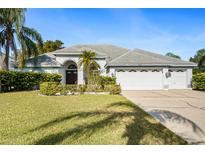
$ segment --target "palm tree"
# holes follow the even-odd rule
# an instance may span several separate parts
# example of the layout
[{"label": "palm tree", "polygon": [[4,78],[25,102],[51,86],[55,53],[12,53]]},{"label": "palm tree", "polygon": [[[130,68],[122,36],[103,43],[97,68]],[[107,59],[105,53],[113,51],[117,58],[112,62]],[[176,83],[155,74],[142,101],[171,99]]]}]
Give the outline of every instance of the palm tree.
[{"label": "palm tree", "polygon": [[88,83],[88,79],[92,70],[95,70],[100,68],[100,65],[95,61],[96,55],[96,53],[95,52],[85,50],[84,52],[83,50],[83,54],[80,57],[78,66],[79,64],[79,66],[83,66],[83,67],[85,74],[85,81],[86,85]]},{"label": "palm tree", "polygon": [[18,53],[16,43],[19,43],[22,53],[24,60],[22,60],[23,62],[27,58],[31,56],[33,56],[37,57],[38,53],[38,51],[37,46],[43,47],[42,46],[43,42],[40,34],[34,29],[29,28],[24,26],[25,20],[25,13],[26,9],[16,8],[11,8],[7,9],[0,9],[0,48],[4,49],[6,53],[5,62],[6,70],[8,70],[10,52],[13,52],[15,56],[15,62],[17,59]]}]

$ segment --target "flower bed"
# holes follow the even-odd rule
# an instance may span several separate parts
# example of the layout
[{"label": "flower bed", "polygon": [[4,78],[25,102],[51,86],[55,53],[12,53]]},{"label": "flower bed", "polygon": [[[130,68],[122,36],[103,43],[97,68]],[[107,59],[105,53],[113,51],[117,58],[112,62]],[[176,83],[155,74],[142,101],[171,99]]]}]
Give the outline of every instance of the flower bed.
[{"label": "flower bed", "polygon": [[110,85],[106,85],[103,87],[102,87],[98,85],[70,85],[60,84],[56,82],[45,82],[40,85],[40,94],[45,95],[51,96],[56,95],[68,95],[85,94],[111,94],[116,95],[121,93],[121,89],[119,85],[114,84]]}]

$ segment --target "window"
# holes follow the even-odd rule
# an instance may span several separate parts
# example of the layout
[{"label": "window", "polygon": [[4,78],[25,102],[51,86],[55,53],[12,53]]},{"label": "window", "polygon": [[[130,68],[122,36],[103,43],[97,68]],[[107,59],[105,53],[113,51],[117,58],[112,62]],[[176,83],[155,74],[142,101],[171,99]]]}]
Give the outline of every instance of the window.
[{"label": "window", "polygon": [[76,65],[72,64],[68,66],[68,69],[77,69]]}]

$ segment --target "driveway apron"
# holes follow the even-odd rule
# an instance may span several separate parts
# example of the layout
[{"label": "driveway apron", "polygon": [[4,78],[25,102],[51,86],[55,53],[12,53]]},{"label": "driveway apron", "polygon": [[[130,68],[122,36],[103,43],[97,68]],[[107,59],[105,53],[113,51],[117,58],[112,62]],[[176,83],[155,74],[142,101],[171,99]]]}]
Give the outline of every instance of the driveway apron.
[{"label": "driveway apron", "polygon": [[188,141],[189,144],[205,144],[205,92],[189,90],[160,90],[158,91],[123,91],[122,93],[125,97],[133,102],[151,115],[168,128],[183,138]]}]

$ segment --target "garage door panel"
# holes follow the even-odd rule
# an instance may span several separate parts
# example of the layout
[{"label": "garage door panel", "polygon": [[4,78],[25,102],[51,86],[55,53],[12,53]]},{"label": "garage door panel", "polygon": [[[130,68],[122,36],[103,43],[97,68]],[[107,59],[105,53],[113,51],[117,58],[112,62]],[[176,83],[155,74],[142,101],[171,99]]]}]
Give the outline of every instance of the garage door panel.
[{"label": "garage door panel", "polygon": [[158,89],[162,89],[162,72],[153,72],[149,71],[151,72],[116,72],[117,82],[119,84],[120,84],[123,90],[149,90]]},{"label": "garage door panel", "polygon": [[179,89],[188,88],[186,87],[187,83],[186,85],[187,81],[186,76],[186,72],[179,72],[173,71],[175,72],[171,72],[171,76],[169,80],[171,82],[169,82],[170,84],[169,89]]}]

